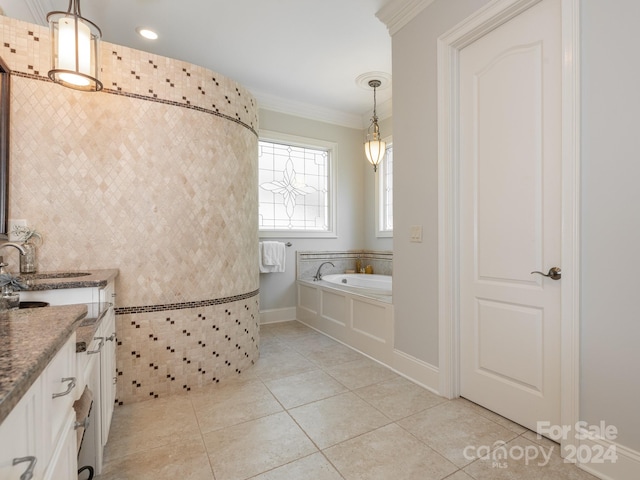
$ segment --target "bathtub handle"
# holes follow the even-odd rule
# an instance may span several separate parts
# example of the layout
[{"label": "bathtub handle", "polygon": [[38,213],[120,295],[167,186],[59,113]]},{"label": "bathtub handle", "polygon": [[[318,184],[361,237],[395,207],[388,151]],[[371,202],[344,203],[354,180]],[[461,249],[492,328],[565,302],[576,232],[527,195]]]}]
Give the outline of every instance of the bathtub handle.
[{"label": "bathtub handle", "polygon": [[561,278],[561,268],[559,267],[552,267],[546,275],[545,273],[538,271],[532,271],[531,274],[539,274],[545,277],[549,277],[553,280],[560,280]]}]

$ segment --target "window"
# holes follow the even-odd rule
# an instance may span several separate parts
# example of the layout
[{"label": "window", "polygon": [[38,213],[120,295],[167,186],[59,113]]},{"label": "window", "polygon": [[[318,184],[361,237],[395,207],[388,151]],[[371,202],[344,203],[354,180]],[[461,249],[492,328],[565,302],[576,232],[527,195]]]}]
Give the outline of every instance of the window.
[{"label": "window", "polygon": [[335,144],[316,140],[262,131],[259,143],[259,228],[261,237],[304,236],[318,237],[327,236],[335,236],[335,198],[334,175],[337,149]]},{"label": "window", "polygon": [[385,140],[387,144],[385,157],[378,168],[377,183],[377,198],[376,202],[377,234],[378,237],[393,237],[393,146],[391,140]]}]

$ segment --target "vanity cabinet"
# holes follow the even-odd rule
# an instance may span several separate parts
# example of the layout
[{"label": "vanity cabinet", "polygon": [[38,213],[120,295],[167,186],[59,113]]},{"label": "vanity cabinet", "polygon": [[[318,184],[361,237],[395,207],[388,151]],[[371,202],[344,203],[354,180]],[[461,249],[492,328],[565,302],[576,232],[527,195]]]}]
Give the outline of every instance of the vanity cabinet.
[{"label": "vanity cabinet", "polygon": [[34,479],[58,480],[77,477],[75,419],[74,402],[80,395],[76,387],[76,368],[75,355],[76,337],[74,332],[0,426],[0,480],[11,480],[30,477],[24,474],[31,470]]},{"label": "vanity cabinet", "polygon": [[[57,289],[34,291],[24,291],[20,293],[21,301],[44,301],[52,305],[64,305],[82,303],[89,304],[89,317],[94,316],[102,317],[93,339],[84,352],[76,352],[75,343],[70,361],[76,365],[78,398],[82,393],[87,385],[93,394],[93,406],[91,410],[91,427],[85,431],[82,450],[78,461],[75,449],[73,463],[76,471],[79,466],[89,465],[93,466],[96,474],[100,474],[102,467],[103,449],[107,442],[116,399],[116,339],[115,314],[113,305],[115,296],[114,281],[109,281],[105,287]],[[43,478],[60,479],[77,477],[77,471],[70,476],[62,474]],[[60,458],[60,469],[65,465],[63,453]],[[67,419],[56,419],[58,425],[64,423]],[[72,443],[76,444],[76,436],[74,432]],[[57,435],[65,433],[63,428]],[[54,431],[59,426],[52,426]],[[0,474],[0,480],[5,479]]]}]

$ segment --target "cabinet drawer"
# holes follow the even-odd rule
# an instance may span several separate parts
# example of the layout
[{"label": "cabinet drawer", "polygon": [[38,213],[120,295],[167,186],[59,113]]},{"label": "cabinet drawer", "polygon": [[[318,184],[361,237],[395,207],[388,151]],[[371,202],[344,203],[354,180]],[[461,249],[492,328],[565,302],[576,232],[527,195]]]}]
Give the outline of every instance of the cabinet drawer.
[{"label": "cabinet drawer", "polygon": [[44,399],[47,404],[45,408],[51,421],[50,423],[51,427],[50,437],[52,445],[57,445],[63,423],[69,411],[73,410],[73,403],[79,397],[81,393],[77,387],[78,381],[76,373],[76,355],[75,351],[76,341],[77,340],[74,332],[69,339],[53,359],[45,371],[45,390]]},{"label": "cabinet drawer", "polygon": [[48,466],[44,476],[44,480],[53,480],[72,479],[77,478],[77,444],[75,428],[75,412],[72,410],[67,412],[63,419],[61,435],[58,443],[53,452]]}]

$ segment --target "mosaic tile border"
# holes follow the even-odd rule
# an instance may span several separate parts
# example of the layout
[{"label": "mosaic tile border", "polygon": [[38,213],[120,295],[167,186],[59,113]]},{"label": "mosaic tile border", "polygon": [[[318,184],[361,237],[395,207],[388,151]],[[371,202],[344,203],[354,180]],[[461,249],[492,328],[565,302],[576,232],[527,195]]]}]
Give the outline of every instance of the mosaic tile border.
[{"label": "mosaic tile border", "polygon": [[[257,131],[251,126],[236,118],[208,109],[187,103],[182,103],[155,97],[150,97],[143,95],[116,90],[103,88],[102,92],[109,94],[122,96],[131,98],[174,106],[202,112],[208,114],[213,115],[238,124],[248,129],[257,137],[259,136]],[[34,74],[30,74],[17,71],[11,71],[10,74],[14,76],[52,83],[53,83],[49,78]]]},{"label": "mosaic tile border", "polygon": [[321,263],[329,261],[333,263],[334,267],[327,266],[323,271],[325,273],[345,273],[346,271],[355,269],[355,263],[357,258],[361,259],[365,265],[372,265],[374,274],[392,275],[393,269],[393,252],[389,251],[359,250],[353,250],[349,251],[300,251],[296,252],[296,278],[301,279],[309,279],[314,276]]},{"label": "mosaic tile border", "polygon": [[[105,93],[120,95],[192,109],[219,117],[245,127],[257,136],[258,124],[258,105],[250,90],[220,73],[195,64],[103,41],[100,47],[101,78]],[[0,15],[0,54],[12,72],[19,72],[26,78],[49,81],[46,72],[50,69],[51,43],[49,28]]]},{"label": "mosaic tile border", "polygon": [[259,295],[259,289],[254,290],[254,291],[243,294],[223,298],[168,304],[142,306],[124,307],[115,307],[115,315],[122,315],[140,313],[144,313],[177,310],[187,309],[226,304],[251,298]]}]

